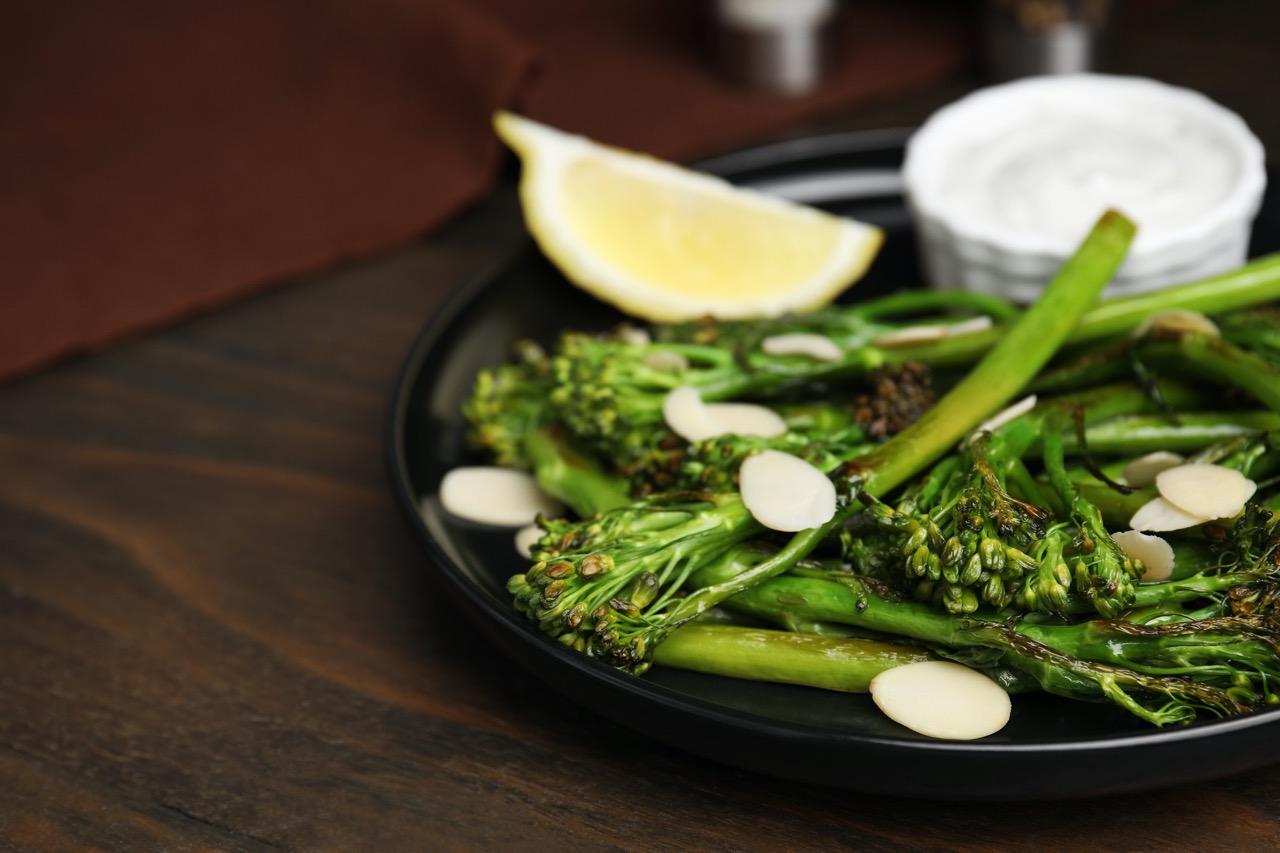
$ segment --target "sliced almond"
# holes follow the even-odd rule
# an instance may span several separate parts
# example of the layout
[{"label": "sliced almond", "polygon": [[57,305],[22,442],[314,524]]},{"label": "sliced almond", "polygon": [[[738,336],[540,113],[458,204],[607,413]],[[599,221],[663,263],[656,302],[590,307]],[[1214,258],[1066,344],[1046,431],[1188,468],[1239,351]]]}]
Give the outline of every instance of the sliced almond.
[{"label": "sliced almond", "polygon": [[1013,420],[1031,411],[1037,403],[1037,395],[1030,395],[1007,407],[979,425],[971,434],[970,438],[984,432],[993,432]]},{"label": "sliced almond", "polygon": [[1200,334],[1220,338],[1220,330],[1214,322],[1202,313],[1184,309],[1169,309],[1152,313],[1134,330],[1133,337],[1140,338],[1150,334],[1161,335]]},{"label": "sliced almond", "polygon": [[514,545],[517,552],[526,559],[532,559],[532,549],[541,539],[545,532],[539,525],[535,524],[520,528],[514,535]]},{"label": "sliced almond", "polygon": [[951,325],[947,327],[947,335],[951,337],[975,333],[987,330],[993,327],[993,321],[990,316],[982,315],[965,320]]},{"label": "sliced almond", "polygon": [[875,338],[871,343],[875,346],[883,348],[903,347],[942,339],[948,335],[948,327],[942,325],[922,324],[898,329]]},{"label": "sliced almond", "polygon": [[702,401],[697,389],[687,386],[681,386],[668,393],[663,402],[663,418],[668,427],[679,436],[692,443],[700,441],[717,434],[717,428],[707,407]]},{"label": "sliced almond", "polygon": [[759,405],[743,403],[714,403],[705,405],[717,430],[716,435],[729,434],[770,438],[782,435],[787,432],[787,425],[783,418],[770,409]]},{"label": "sliced almond", "polygon": [[645,365],[656,370],[671,371],[683,370],[689,367],[689,362],[683,355],[677,352],[665,350],[657,350],[645,354],[642,359]]},{"label": "sliced almond", "polygon": [[1124,467],[1122,475],[1127,485],[1140,488],[1153,484],[1157,475],[1164,471],[1184,463],[1186,458],[1179,454],[1166,451],[1156,451],[1133,460]]},{"label": "sliced almond", "polygon": [[679,436],[692,443],[727,434],[766,437],[776,437],[787,432],[786,422],[768,407],[745,403],[703,403],[697,390],[688,386],[683,386],[668,393],[663,405],[663,416],[668,427]]},{"label": "sliced almond", "polygon": [[1193,527],[1206,522],[1210,519],[1193,515],[1185,512],[1162,497],[1156,497],[1145,504],[1136,511],[1129,522],[1131,528],[1138,531],[1169,532]]},{"label": "sliced almond", "polygon": [[755,519],[769,529],[785,532],[794,532],[819,526],[832,518],[836,509],[836,492],[831,480],[817,468],[796,456],[778,451],[768,450],[745,459],[740,468],[740,493],[744,503]]},{"label": "sliced almond", "polygon": [[628,323],[622,323],[615,330],[615,335],[617,339],[624,343],[634,345],[644,346],[651,343],[651,337],[647,330]]},{"label": "sliced almond", "polygon": [[782,356],[789,355],[801,355],[820,361],[839,361],[843,356],[843,350],[833,341],[825,336],[809,333],[793,333],[766,337],[760,345],[765,354]]},{"label": "sliced almond", "polygon": [[1171,576],[1175,558],[1173,550],[1169,543],[1161,537],[1146,534],[1136,530],[1130,530],[1114,534],[1112,538],[1129,557],[1140,560],[1146,568],[1141,579],[1148,582],[1166,580]]},{"label": "sliced almond", "polygon": [[922,661],[888,669],[875,676],[869,686],[871,697],[880,710],[897,723],[926,736],[954,740],[971,740],[994,734],[1007,724],[1012,709],[1009,695],[994,681],[980,672],[950,661]]},{"label": "sliced almond", "polygon": [[442,479],[439,492],[441,503],[448,512],[460,518],[480,523],[513,527],[528,524],[540,513],[550,516],[558,515],[561,509],[558,503],[543,493],[532,476],[525,472],[489,466],[471,466],[452,469]]},{"label": "sliced almond", "polygon": [[1209,519],[1229,518],[1238,514],[1256,491],[1257,484],[1236,470],[1217,465],[1202,463],[1191,463],[1167,469],[1156,476],[1156,486],[1161,496],[1180,509],[1190,514]]}]

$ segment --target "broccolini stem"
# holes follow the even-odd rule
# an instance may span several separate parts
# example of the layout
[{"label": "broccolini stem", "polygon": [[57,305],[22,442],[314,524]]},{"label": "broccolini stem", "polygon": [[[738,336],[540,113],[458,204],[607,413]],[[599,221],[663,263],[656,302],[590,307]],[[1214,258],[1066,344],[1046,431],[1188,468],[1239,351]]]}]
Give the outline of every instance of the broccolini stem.
[{"label": "broccolini stem", "polygon": [[1130,338],[1117,343],[1089,351],[1041,373],[1028,385],[1028,390],[1038,394],[1070,391],[1105,382],[1115,382],[1132,375],[1131,358],[1134,343]]},{"label": "broccolini stem", "polygon": [[1070,343],[1078,343],[1127,333],[1153,313],[1164,310],[1181,309],[1212,315],[1280,299],[1280,252],[1253,260],[1238,269],[1208,278],[1170,288],[1107,301],[1086,316],[1070,339]]},{"label": "broccolini stem", "polygon": [[936,311],[956,308],[973,310],[997,320],[1013,320],[1020,312],[1018,308],[1002,298],[972,291],[950,290],[916,290],[896,293],[851,306],[847,310],[869,320],[882,320],[902,315],[921,314]]},{"label": "broccolini stem", "polygon": [[760,362],[751,365],[752,370],[732,372],[697,385],[700,396],[706,401],[733,400],[776,393],[781,389],[803,383],[829,382],[851,377],[860,377],[883,364],[886,360],[880,350],[864,347],[855,349],[847,349],[840,360],[831,362],[816,362],[806,359],[798,359],[793,362],[787,362],[775,357],[767,359],[753,355],[747,358],[748,362]]},{"label": "broccolini stem", "polygon": [[630,503],[624,481],[606,474],[595,464],[573,450],[553,428],[545,427],[527,434],[524,443],[524,452],[532,467],[534,475],[543,490],[569,507],[580,516],[585,517]]},{"label": "broccolini stem", "polygon": [[[1233,588],[1245,586],[1258,580],[1258,575],[1248,572],[1233,572],[1218,574],[1201,572],[1185,578],[1155,583],[1139,584],[1136,588],[1132,607],[1138,609],[1172,606],[1195,600],[1225,595]],[[1094,606],[1083,597],[1071,595],[1063,612],[1070,614],[1090,614],[1095,612]]]},{"label": "broccolini stem", "polygon": [[[964,649],[983,648],[999,650],[1005,662],[1034,677],[1045,691],[1077,699],[1109,699],[1155,725],[1191,722],[1199,708],[1221,714],[1237,714],[1266,702],[1265,686],[1270,673],[1247,674],[1247,668],[1262,663],[1269,671],[1276,668],[1275,656],[1251,644],[1246,650],[1251,657],[1229,676],[1211,646],[1163,636],[1172,632],[1140,631],[1141,639],[1130,636],[1126,627],[1109,635],[1095,623],[1067,626],[1016,625],[963,616],[946,615],[920,603],[888,600],[872,583],[851,575],[835,580],[787,575],[747,590],[727,602],[729,608],[766,620],[776,620],[780,615],[843,623],[910,638],[952,651],[947,655],[960,657]],[[1166,645],[1170,656],[1185,648],[1197,649],[1206,657],[1205,671],[1228,686],[1221,688],[1179,677],[1143,672],[1125,666],[1086,658],[1085,653],[1107,658],[1134,656],[1133,664],[1156,658],[1150,669],[1162,669]],[[1242,673],[1249,684],[1232,684]],[[1212,636],[1215,641],[1224,638],[1220,632]],[[1225,661],[1234,649],[1220,655]]]},{"label": "broccolini stem", "polygon": [[1226,341],[1205,335],[1183,334],[1176,342],[1151,344],[1144,352],[1154,362],[1167,361],[1179,366],[1184,365],[1210,379],[1241,388],[1274,411],[1280,411],[1280,366],[1260,356],[1242,349]]},{"label": "broccolini stem", "polygon": [[1021,458],[1016,458],[1009,467],[1007,474],[1010,493],[1020,499],[1040,507],[1046,508],[1052,511],[1054,515],[1060,515],[1065,512],[1065,508],[1056,499],[1052,492],[1044,488],[1042,484],[1035,479]]},{"label": "broccolini stem", "polygon": [[1249,308],[1219,317],[1216,321],[1221,331],[1223,338],[1233,343],[1274,358],[1280,350],[1280,313],[1268,305]]},{"label": "broccolini stem", "polygon": [[926,650],[917,646],[857,638],[844,638],[799,634],[786,631],[690,622],[675,631],[654,651],[653,661],[659,665],[748,680],[795,684],[846,692],[865,692],[872,678],[887,669],[933,658]]},{"label": "broccolini stem", "polygon": [[[1280,429],[1280,412],[1259,411],[1177,412],[1177,424],[1162,416],[1141,415],[1123,416],[1087,426],[1086,437],[1089,450],[1098,454],[1133,456],[1160,450],[1185,453],[1197,451],[1217,442],[1253,433]],[[1078,442],[1073,434],[1068,433],[1063,438],[1067,452],[1075,450]]]},{"label": "broccolini stem", "polygon": [[1155,489],[1151,487],[1138,490],[1129,494],[1123,494],[1102,483],[1085,481],[1074,484],[1081,495],[1100,511],[1105,522],[1115,529],[1128,529],[1130,519],[1144,504],[1156,497]]},{"label": "broccolini stem", "polygon": [[[1280,252],[1255,260],[1236,270],[1217,276],[1150,293],[1109,300],[1085,314],[1066,340],[1070,344],[1085,343],[1125,334],[1137,326],[1151,314],[1160,310],[1185,309],[1212,315],[1280,299]],[[934,366],[969,364],[997,343],[1005,332],[1002,326],[987,331],[947,338],[919,346],[892,350],[890,360],[918,360]]]}]

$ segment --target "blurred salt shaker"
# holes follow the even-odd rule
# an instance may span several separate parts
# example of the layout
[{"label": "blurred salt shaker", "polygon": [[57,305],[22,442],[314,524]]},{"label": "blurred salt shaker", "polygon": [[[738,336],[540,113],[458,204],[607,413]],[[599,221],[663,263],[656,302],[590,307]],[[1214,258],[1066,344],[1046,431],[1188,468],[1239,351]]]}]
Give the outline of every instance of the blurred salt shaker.
[{"label": "blurred salt shaker", "polygon": [[746,86],[787,94],[799,94],[812,90],[821,82],[828,50],[826,42],[828,25],[835,11],[835,0],[716,0],[717,49],[721,67],[732,80]]},{"label": "blurred salt shaker", "polygon": [[995,81],[1005,81],[1027,76],[1086,72],[1096,67],[1098,49],[1109,12],[1109,0],[986,0],[983,12],[983,28],[985,59],[988,76]]}]

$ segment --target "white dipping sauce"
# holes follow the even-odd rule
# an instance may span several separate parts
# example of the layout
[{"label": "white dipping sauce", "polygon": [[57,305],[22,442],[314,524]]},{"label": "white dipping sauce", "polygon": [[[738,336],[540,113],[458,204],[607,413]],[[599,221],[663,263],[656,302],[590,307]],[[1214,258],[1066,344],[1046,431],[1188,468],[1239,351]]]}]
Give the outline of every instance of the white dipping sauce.
[{"label": "white dipping sauce", "polygon": [[1142,78],[1082,74],[1034,77],[980,90],[938,111],[909,139],[903,170],[904,185],[920,241],[925,275],[936,286],[996,294],[1024,303],[1032,303],[1103,212],[1116,208],[1139,225],[1135,241],[1107,291],[1115,296],[1208,277],[1238,267],[1246,257],[1252,219],[1259,207],[1266,182],[1263,147],[1240,117],[1198,93]]},{"label": "white dipping sauce", "polygon": [[944,208],[962,209],[973,225],[1024,234],[1057,246],[1074,246],[1107,207],[1115,207],[1140,224],[1138,242],[1193,223],[1228,197],[1238,183],[1241,166],[1237,145],[1214,125],[1166,103],[1159,103],[1137,93],[1109,87],[1104,98],[1084,85],[1047,99],[987,116],[988,122],[970,124],[964,139],[953,138],[940,168],[936,200]]}]

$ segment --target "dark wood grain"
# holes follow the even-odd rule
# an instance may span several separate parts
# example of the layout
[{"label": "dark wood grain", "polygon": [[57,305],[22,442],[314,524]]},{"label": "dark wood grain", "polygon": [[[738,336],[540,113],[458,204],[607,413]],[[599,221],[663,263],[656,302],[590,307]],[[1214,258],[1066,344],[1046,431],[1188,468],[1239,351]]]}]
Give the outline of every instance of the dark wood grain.
[{"label": "dark wood grain", "polygon": [[[382,432],[392,377],[413,335],[455,284],[484,265],[520,232],[509,189],[418,247],[275,290],[229,309],[0,388],[0,841],[21,849],[696,849],[855,849],[1034,850],[1049,848],[1241,850],[1280,848],[1280,767],[1215,783],[1139,796],[1012,806],[921,803],[797,786],[709,764],[633,735],[569,704],[505,660],[450,608],[390,497],[383,465]],[[1124,67],[1198,81],[1244,113],[1280,151],[1280,114],[1269,106],[1276,68],[1269,31],[1237,13],[1235,29],[1179,4],[1184,20],[1164,21],[1141,39]],[[912,123],[968,85],[958,84],[842,120],[842,126]],[[1198,41],[1196,26],[1207,28],[1217,47]]]}]

